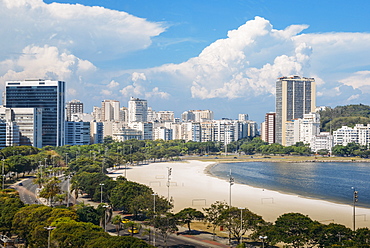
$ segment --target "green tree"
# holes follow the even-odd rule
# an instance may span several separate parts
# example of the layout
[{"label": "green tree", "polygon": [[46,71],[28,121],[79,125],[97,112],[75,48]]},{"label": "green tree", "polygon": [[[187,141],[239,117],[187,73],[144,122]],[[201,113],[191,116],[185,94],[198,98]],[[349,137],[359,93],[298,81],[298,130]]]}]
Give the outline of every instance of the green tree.
[{"label": "green tree", "polygon": [[15,192],[15,190],[6,190],[8,191],[3,190],[0,196],[0,232],[4,234],[10,234],[12,230],[12,225],[13,219],[18,210],[25,206],[24,205],[23,203],[20,199],[18,193]]},{"label": "green tree", "polygon": [[116,228],[117,234],[117,236],[119,236],[119,232],[120,232],[122,221],[122,217],[119,215],[115,215],[112,220],[112,224],[114,224]]},{"label": "green tree", "polygon": [[[83,192],[88,194],[92,199],[96,191],[100,191],[100,183],[104,183],[105,185],[105,181],[110,180],[111,180],[109,177],[104,174],[95,172],[94,173],[82,172],[73,176],[72,181],[72,185],[73,183],[74,187],[79,189]],[[105,194],[107,193],[106,191]]]},{"label": "green tree", "polygon": [[128,211],[130,210],[132,202],[136,197],[141,195],[145,195],[149,197],[153,193],[152,189],[145,185],[134,182],[128,181],[124,181],[120,183],[112,190],[111,195],[111,204],[112,204],[114,208],[121,209]]},{"label": "green tree", "polygon": [[87,241],[85,245],[85,247],[90,248],[99,248],[103,247],[116,248],[130,248],[135,247],[146,248],[155,247],[148,244],[144,241],[134,237],[128,236],[122,237],[124,236],[111,236],[109,237],[101,237]]},{"label": "green tree", "polygon": [[178,231],[177,224],[177,220],[175,216],[171,213],[167,213],[164,215],[156,215],[151,221],[151,223],[154,227],[162,236],[164,240],[165,244],[166,248],[167,246],[167,240],[169,236],[170,235],[175,232]]},{"label": "green tree", "polygon": [[15,233],[25,240],[26,246],[28,245],[31,247],[41,247],[47,243],[48,232],[44,227],[50,226],[55,220],[60,218],[67,217],[68,220],[73,220],[77,218],[76,213],[68,209],[53,208],[41,205],[32,205],[21,208],[15,215],[13,219],[12,226]]},{"label": "green tree", "polygon": [[353,238],[354,242],[359,246],[357,247],[370,247],[370,230],[367,228],[360,228],[358,229],[357,229]]},{"label": "green tree", "polygon": [[61,187],[60,185],[61,181],[60,179],[56,177],[51,177],[53,178],[50,178],[42,189],[39,194],[40,197],[45,198],[49,200],[50,205],[52,205],[56,196],[61,193]]},{"label": "green tree", "polygon": [[109,235],[100,227],[91,223],[81,222],[76,221],[72,220],[70,221],[60,222],[52,232],[51,239],[52,237],[53,242],[56,247],[64,248],[71,247],[90,247],[86,245],[89,241],[100,238],[108,239]]},{"label": "green tree", "polygon": [[222,212],[222,215],[221,215],[223,226],[225,226],[232,236],[240,242],[241,237],[248,231],[252,232],[256,231],[258,227],[264,224],[262,217],[252,212],[246,208],[242,209],[239,209],[235,207],[230,207]]},{"label": "green tree", "polygon": [[101,217],[97,210],[92,206],[88,205],[81,204],[77,205],[76,215],[77,214],[78,216],[78,220],[84,222],[90,222],[94,224],[95,225],[99,225],[99,222]]},{"label": "green tree", "polygon": [[204,218],[204,214],[200,211],[197,210],[193,208],[187,208],[183,209],[175,215],[175,219],[176,218],[182,223],[186,224],[188,228],[189,231],[191,231],[191,227],[190,226],[192,221],[195,220],[201,220]]},{"label": "green tree", "polygon": [[218,226],[221,226],[222,222],[222,218],[221,217],[222,213],[228,209],[228,205],[224,202],[222,202],[218,201],[214,203],[208,208],[203,208],[203,209],[205,213],[205,217],[204,219],[207,224],[208,224],[208,228],[210,227],[212,228],[213,238],[214,240],[215,238],[215,231]]},{"label": "green tree", "polygon": [[293,247],[298,247],[306,245],[310,240],[310,226],[313,221],[309,217],[299,213],[287,213],[278,217],[276,221],[275,220],[274,231],[269,235],[273,235],[274,241],[279,242],[283,242],[287,244],[292,244]]}]

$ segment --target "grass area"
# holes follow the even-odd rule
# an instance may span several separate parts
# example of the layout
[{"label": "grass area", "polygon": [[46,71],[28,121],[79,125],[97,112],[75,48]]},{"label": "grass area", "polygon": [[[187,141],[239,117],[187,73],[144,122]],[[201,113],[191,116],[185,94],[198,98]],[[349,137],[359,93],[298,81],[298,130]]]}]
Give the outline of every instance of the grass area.
[{"label": "grass area", "polygon": [[[191,223],[191,228],[194,230],[196,230],[204,232],[210,232],[208,233],[212,234],[212,227],[208,228],[207,229],[207,224],[201,221],[197,222],[195,221]],[[225,231],[220,231],[220,227],[217,227],[215,231],[216,235],[220,237],[228,237],[228,234],[225,229]],[[187,229],[187,226],[183,226],[186,227]]]}]

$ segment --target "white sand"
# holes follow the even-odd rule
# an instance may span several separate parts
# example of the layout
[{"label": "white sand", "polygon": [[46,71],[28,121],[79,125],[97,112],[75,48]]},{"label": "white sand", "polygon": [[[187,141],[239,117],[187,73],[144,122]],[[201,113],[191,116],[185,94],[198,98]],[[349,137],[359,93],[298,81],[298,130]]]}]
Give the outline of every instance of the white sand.
[{"label": "white sand", "polygon": [[[217,201],[224,201],[229,204],[230,194],[230,187],[228,181],[213,177],[205,173],[206,166],[213,164],[211,162],[190,161],[171,163],[154,163],[147,165],[143,165],[130,167],[127,171],[127,176],[128,180],[138,182],[147,185],[160,195],[167,197],[168,192],[167,181],[168,167],[172,167],[172,173],[170,183],[169,191],[170,199],[172,196],[174,203],[174,207],[173,211],[177,212],[182,209],[187,207],[191,207],[201,210],[205,207],[209,207],[213,203]],[[234,184],[231,188],[231,195],[232,205],[238,207],[244,207],[261,216],[267,221],[274,222],[281,214],[292,212],[298,212],[307,215],[314,220],[320,221],[325,224],[332,222],[345,225],[351,228],[353,227],[353,207],[349,205],[339,204],[321,200],[311,199],[289,194],[284,194],[279,192],[257,188],[241,184]],[[364,208],[356,207],[356,228],[365,227],[370,227],[370,209]],[[116,170],[114,174],[109,174],[112,178],[124,174],[124,170]]]}]

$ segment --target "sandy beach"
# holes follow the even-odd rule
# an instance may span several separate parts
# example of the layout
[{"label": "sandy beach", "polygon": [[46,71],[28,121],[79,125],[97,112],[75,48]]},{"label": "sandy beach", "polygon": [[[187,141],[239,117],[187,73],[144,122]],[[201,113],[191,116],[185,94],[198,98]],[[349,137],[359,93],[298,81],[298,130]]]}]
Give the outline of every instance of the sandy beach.
[{"label": "sandy beach", "polygon": [[[205,169],[214,162],[204,162],[193,160],[189,161],[158,163],[129,167],[127,171],[127,176],[128,180],[133,181],[147,185],[153,189],[155,193],[167,197],[168,193],[167,180],[168,168],[172,168],[171,172],[169,192],[170,198],[172,197],[174,204],[173,212],[177,212],[182,209],[187,207],[191,207],[201,210],[205,207],[209,207],[213,203],[217,201],[224,201],[229,204],[230,194],[230,187],[228,181],[213,177],[206,173]],[[234,184],[231,188],[231,205],[238,207],[244,207],[261,216],[267,221],[274,222],[281,214],[292,212],[298,212],[307,215],[314,220],[327,224],[332,222],[345,225],[351,228],[353,227],[353,207],[349,205],[339,204],[321,200],[305,198],[300,196],[263,189],[241,184]],[[370,209],[364,208],[356,207],[356,228],[365,227],[370,227]],[[126,174],[124,169],[119,169],[108,176],[115,177]]]}]

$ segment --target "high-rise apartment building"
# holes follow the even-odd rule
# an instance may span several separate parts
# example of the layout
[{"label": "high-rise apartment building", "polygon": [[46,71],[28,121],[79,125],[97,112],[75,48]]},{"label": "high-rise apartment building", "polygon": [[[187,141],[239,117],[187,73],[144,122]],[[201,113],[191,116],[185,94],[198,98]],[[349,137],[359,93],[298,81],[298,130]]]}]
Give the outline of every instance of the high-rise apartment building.
[{"label": "high-rise apartment building", "polygon": [[275,127],[276,113],[266,113],[265,118],[264,126],[263,127],[262,140],[271,144],[275,143]]},{"label": "high-rise apartment building", "polygon": [[67,121],[72,121],[72,115],[78,113],[83,113],[83,103],[81,101],[77,100],[72,100],[66,104],[66,115]]},{"label": "high-rise apartment building", "polygon": [[61,81],[41,80],[10,81],[6,82],[4,105],[8,108],[40,108],[42,111],[42,146],[60,146],[64,145],[64,129],[65,113],[64,109],[65,105],[65,82]]},{"label": "high-rise apartment building", "polygon": [[147,113],[148,111],[147,100],[136,98],[131,97],[129,103],[128,101],[129,122],[147,122]]},{"label": "high-rise apartment building", "polygon": [[299,118],[303,118],[303,115],[314,111],[316,106],[316,86],[314,78],[307,78],[296,76],[290,77],[281,77],[276,83],[276,132],[275,134],[276,142],[286,146],[286,134],[288,122]]},{"label": "high-rise apartment building", "polygon": [[102,100],[101,114],[101,118],[103,122],[106,121],[120,121],[120,102],[116,100],[104,100],[103,102]]}]

